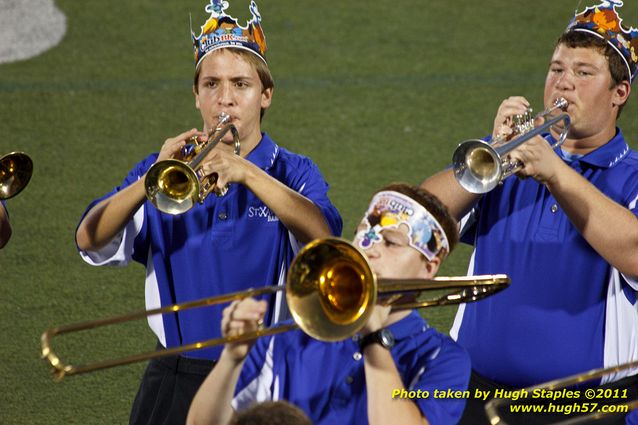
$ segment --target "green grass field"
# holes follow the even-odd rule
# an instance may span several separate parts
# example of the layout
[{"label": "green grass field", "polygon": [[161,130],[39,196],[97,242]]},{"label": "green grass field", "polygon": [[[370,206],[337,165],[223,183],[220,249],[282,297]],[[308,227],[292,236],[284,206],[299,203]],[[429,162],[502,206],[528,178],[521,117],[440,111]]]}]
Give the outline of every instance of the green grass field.
[{"label": "green grass field", "polygon": [[[0,424],[125,424],[144,364],[138,364],[54,382],[40,357],[40,335],[47,327],[143,309],[144,267],[135,264],[123,269],[90,267],[81,260],[74,245],[74,229],[88,202],[115,187],[138,160],[160,147],[166,138],[202,124],[191,93],[192,59],[189,29],[189,12],[198,31],[205,18],[204,0],[137,0],[85,1],[57,0],[67,17],[68,31],[61,45],[35,58],[0,66],[0,155],[18,149],[26,152],[34,159],[35,173],[26,191],[8,202],[14,236],[0,257]],[[280,145],[315,159],[331,185],[330,196],[344,217],[344,236],[349,237],[373,190],[392,181],[418,182],[447,164],[458,142],[487,134],[500,101],[509,95],[524,95],[540,110],[544,77],[554,41],[570,19],[577,2],[528,1],[338,1],[260,0],[259,5],[269,47],[268,59],[277,84],[273,106],[264,119],[264,127]],[[64,345],[78,362],[86,356],[149,350],[155,345],[145,322],[71,338]],[[470,248],[461,246],[444,265],[441,275],[465,275]],[[634,148],[638,148],[635,98],[626,108],[620,123]],[[423,311],[434,326],[448,331],[455,308]],[[247,0],[231,0],[230,12],[243,22],[249,17]],[[638,25],[638,3],[627,1],[623,10],[626,21]]]}]

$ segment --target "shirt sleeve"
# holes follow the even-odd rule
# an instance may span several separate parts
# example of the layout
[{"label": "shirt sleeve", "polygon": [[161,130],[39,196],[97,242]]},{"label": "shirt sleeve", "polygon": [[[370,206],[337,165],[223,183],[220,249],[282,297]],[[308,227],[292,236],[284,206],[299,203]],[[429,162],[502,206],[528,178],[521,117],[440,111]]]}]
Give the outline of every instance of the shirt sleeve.
[{"label": "shirt sleeve", "polygon": [[[143,251],[147,243],[142,236],[145,223],[145,207],[143,204],[122,231],[112,239],[110,243],[96,251],[86,251],[78,249],[81,258],[89,264],[96,266],[104,265],[123,266],[127,264],[133,259],[135,253],[135,259],[141,258],[142,259],[146,258],[144,254],[138,251]],[[80,223],[89,211],[97,204],[129,186],[141,178],[150,166],[155,162],[156,154],[154,154],[137,164],[135,168],[131,170],[120,186],[115,187],[112,191],[90,203],[80,219]]]},{"label": "shirt sleeve", "polygon": [[257,402],[261,402],[269,400],[276,400],[279,395],[275,392],[274,357],[275,341],[276,337],[272,336],[259,338],[251,349],[242,368],[235,390],[235,394],[232,405],[235,410],[242,410]]},{"label": "shirt sleeve", "polygon": [[[628,208],[638,219],[638,182],[636,182],[635,186],[629,191],[628,204]],[[638,291],[638,276],[631,276],[623,274],[623,276],[627,283],[636,291]]]},{"label": "shirt sleeve", "polygon": [[295,172],[288,184],[291,188],[309,199],[320,209],[334,236],[341,236],[343,224],[339,213],[328,197],[329,184],[325,180],[316,164],[306,157],[301,157],[300,163]]},{"label": "shirt sleeve", "polygon": [[459,234],[462,242],[472,245],[474,244],[475,233],[476,229],[475,222],[476,224],[476,210],[474,209],[469,212],[461,219],[460,224],[460,230]]},{"label": "shirt sleeve", "polygon": [[[421,390],[423,395],[427,391],[427,397],[420,397],[414,400],[419,408],[430,424],[456,424],[460,419],[465,408],[466,398],[463,392],[467,391],[471,370],[469,354],[463,348],[448,337],[437,333],[436,337],[431,339],[427,345],[436,344],[428,349],[424,355],[421,369],[409,389],[414,390]],[[435,391],[443,394],[439,398],[434,395]]]}]

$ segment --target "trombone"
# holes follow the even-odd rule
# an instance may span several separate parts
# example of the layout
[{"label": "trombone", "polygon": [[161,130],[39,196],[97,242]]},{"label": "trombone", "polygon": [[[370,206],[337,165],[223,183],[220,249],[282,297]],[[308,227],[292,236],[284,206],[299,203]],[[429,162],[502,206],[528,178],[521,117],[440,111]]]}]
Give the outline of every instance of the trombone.
[{"label": "trombone", "polygon": [[[367,321],[377,302],[397,310],[448,305],[475,301],[496,293],[509,285],[510,279],[505,275],[493,275],[397,280],[377,279],[366,257],[357,247],[339,237],[314,240],[304,247],[292,261],[285,286],[268,286],[130,314],[51,328],[41,335],[42,358],[50,364],[55,379],[60,380],[64,377],[205,348],[232,342],[249,341],[261,336],[273,335],[299,328],[315,339],[330,341],[342,340],[356,334]],[[163,313],[176,313],[188,309],[224,303],[253,296],[275,293],[285,289],[287,302],[294,320],[294,324],[268,328],[230,337],[211,339],[177,347],[79,365],[63,363],[50,344],[54,336],[125,322]],[[446,294],[424,300],[416,300],[423,291],[446,290]]]},{"label": "trombone", "polygon": [[[511,161],[508,157],[509,153],[529,140],[562,122],[563,126],[557,142],[551,148],[561,146],[566,139],[570,126],[570,117],[566,112],[553,117],[556,110],[564,111],[569,105],[564,98],[558,98],[552,107],[548,108],[532,118],[530,108],[525,114],[514,116],[513,134],[507,136],[495,137],[491,143],[478,139],[469,139],[459,144],[453,154],[453,164],[454,176],[462,187],[471,193],[480,194],[486,193],[492,190],[506,178],[512,175],[521,169],[524,165],[519,161]],[[543,123],[537,126],[535,121],[542,119]]]},{"label": "trombone", "polygon": [[33,163],[30,157],[26,154],[22,152],[12,152],[0,157],[0,200],[6,200],[15,196],[21,192],[27,185],[32,175],[33,169]]},{"label": "trombone", "polygon": [[207,140],[201,144],[194,136],[181,150],[183,160],[169,159],[157,162],[150,167],[145,178],[145,190],[147,198],[158,210],[173,215],[185,213],[197,203],[203,203],[204,199],[215,189],[217,196],[223,196],[227,191],[229,187],[217,188],[217,173],[207,177],[200,166],[202,162],[206,157],[224,137],[229,130],[233,134],[234,151],[235,155],[240,155],[240,143],[238,131],[230,121],[230,116],[225,113],[221,113],[215,130],[211,132]]},{"label": "trombone", "polygon": [[[638,360],[615,366],[596,369],[543,383],[519,391],[524,394],[532,394],[536,391],[541,390],[552,391],[559,390],[608,375],[631,369],[638,369]],[[588,414],[577,416],[566,420],[553,423],[552,425],[573,425],[591,422],[614,415],[622,414],[626,414],[638,408],[638,399],[634,399],[622,404],[612,405],[606,406],[618,406],[605,412],[601,410],[592,412]],[[486,414],[490,421],[491,425],[509,425],[501,416],[500,409],[511,405],[514,400],[506,398],[494,398],[487,403],[485,407]],[[581,399],[573,399],[576,401]]]}]

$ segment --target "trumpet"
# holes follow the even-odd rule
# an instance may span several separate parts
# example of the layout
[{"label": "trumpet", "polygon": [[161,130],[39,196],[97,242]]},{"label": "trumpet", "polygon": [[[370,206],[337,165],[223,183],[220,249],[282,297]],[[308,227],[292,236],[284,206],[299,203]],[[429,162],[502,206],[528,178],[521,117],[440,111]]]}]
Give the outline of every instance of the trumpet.
[{"label": "trumpet", "polygon": [[[534,391],[542,390],[551,391],[559,390],[608,375],[632,369],[638,369],[638,360],[606,368],[595,369],[582,373],[554,380],[534,386],[519,390],[521,394],[533,395]],[[591,413],[574,417],[566,420],[553,423],[552,425],[573,425],[591,422],[617,414],[626,414],[638,408],[638,399],[625,401],[623,404],[609,405],[606,411],[593,409],[589,410]],[[510,398],[495,398],[486,403],[485,410],[490,421],[491,425],[508,425],[506,421],[501,417],[501,408],[508,407],[512,404],[513,400],[510,396]],[[607,395],[603,393],[604,399],[613,398],[618,398],[617,396]],[[592,397],[587,397],[587,401],[591,401]]]},{"label": "trumpet", "polygon": [[[135,313],[52,328],[45,331],[41,337],[42,358],[52,367],[54,378],[59,381],[64,377],[205,348],[232,342],[248,341],[262,336],[273,335],[299,328],[313,338],[325,341],[338,341],[352,336],[364,326],[377,303],[390,306],[396,310],[448,305],[476,301],[502,290],[509,285],[510,279],[505,275],[495,275],[452,277],[440,277],[429,279],[395,280],[377,279],[364,253],[350,243],[340,238],[327,238],[313,241],[304,247],[292,261],[285,286],[268,286]],[[63,363],[50,345],[54,336],[135,320],[157,314],[182,312],[187,309],[224,303],[249,297],[275,293],[285,289],[286,299],[294,320],[293,324],[267,328],[229,337],[212,339],[176,347],[95,362],[77,366]],[[417,299],[424,291],[445,290],[443,295],[434,296],[424,300]]]},{"label": "trumpet", "polygon": [[[555,148],[563,144],[567,136],[570,126],[570,119],[568,114],[563,112],[553,117],[557,110],[564,111],[568,105],[567,101],[563,98],[558,98],[550,108],[533,117],[531,108],[524,114],[513,117],[513,132],[507,136],[497,136],[489,143],[479,139],[470,139],[460,143],[453,153],[453,164],[454,176],[462,187],[471,193],[482,194],[491,191],[506,178],[520,170],[525,165],[519,161],[512,161],[508,158],[507,154],[534,137],[556,126],[562,121],[562,127],[557,141],[551,148]],[[542,120],[542,124],[536,125],[539,120]]]},{"label": "trumpet", "polygon": [[15,196],[21,192],[27,185],[32,175],[33,169],[33,163],[30,157],[26,154],[22,152],[13,152],[0,157],[0,200],[6,200]]},{"label": "trumpet", "polygon": [[200,143],[196,137],[191,138],[187,144],[181,149],[182,160],[174,159],[169,159],[157,162],[148,170],[145,179],[145,188],[146,196],[156,208],[163,212],[174,215],[184,213],[190,209],[197,203],[203,203],[204,199],[215,189],[217,196],[223,196],[229,187],[217,188],[217,174],[206,176],[201,167],[201,163],[210,152],[221,141],[229,130],[233,135],[234,151],[236,155],[240,155],[240,143],[238,131],[230,121],[230,116],[225,113],[221,113],[216,127],[210,134],[205,142]]}]

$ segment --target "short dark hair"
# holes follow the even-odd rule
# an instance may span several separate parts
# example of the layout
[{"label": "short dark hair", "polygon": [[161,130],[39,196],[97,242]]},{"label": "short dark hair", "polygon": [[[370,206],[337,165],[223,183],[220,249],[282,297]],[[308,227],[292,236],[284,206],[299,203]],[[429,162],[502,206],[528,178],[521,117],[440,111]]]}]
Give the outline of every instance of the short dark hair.
[{"label": "short dark hair", "polygon": [[[256,54],[244,49],[228,47],[226,49],[235,54],[241,57],[251,64],[255,69],[262,85],[262,92],[268,89],[274,88],[274,80],[267,64],[260,58]],[[196,94],[198,92],[198,83],[201,70],[201,66],[197,66],[194,76],[193,83],[193,88]],[[262,107],[260,117],[263,118],[265,111]]]},{"label": "short dark hair", "polygon": [[245,410],[239,412],[235,412],[228,425],[312,425],[311,421],[301,409],[284,400],[277,401],[268,401],[255,404]]},{"label": "short dark hair", "polygon": [[[631,82],[631,76],[628,71],[627,65],[617,50],[614,49],[606,40],[584,31],[576,31],[572,30],[564,33],[557,40],[555,46],[564,45],[570,48],[591,48],[599,51],[607,60],[612,81],[610,89],[625,81]],[[624,106],[624,104],[619,106],[618,117]]]},{"label": "short dark hair", "polygon": [[[458,229],[456,221],[452,216],[446,206],[434,195],[421,187],[399,182],[397,183],[392,183],[378,190],[377,192],[388,191],[394,191],[409,197],[424,207],[439,223],[442,227],[449,244],[449,252],[451,252],[457,244],[459,240]],[[449,253],[447,252],[441,252],[438,256],[442,259]]]}]

